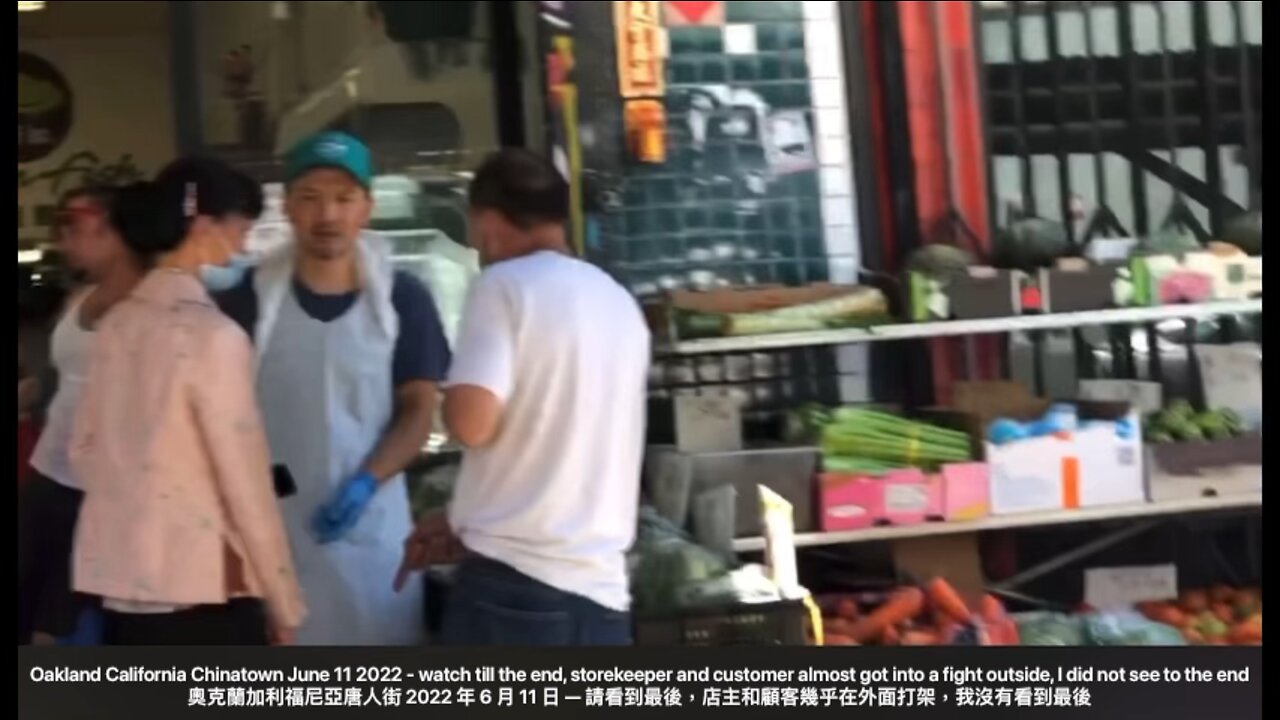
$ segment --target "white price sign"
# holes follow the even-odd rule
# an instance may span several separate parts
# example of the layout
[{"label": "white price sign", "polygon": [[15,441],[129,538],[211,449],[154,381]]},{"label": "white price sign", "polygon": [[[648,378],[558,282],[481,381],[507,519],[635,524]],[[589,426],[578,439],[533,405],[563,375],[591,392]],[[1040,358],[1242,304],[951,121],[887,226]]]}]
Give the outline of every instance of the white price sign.
[{"label": "white price sign", "polygon": [[712,396],[682,396],[675,399],[675,422],[677,446],[680,451],[689,453],[734,451],[742,449],[742,424],[740,403],[733,398]]},{"label": "white price sign", "polygon": [[1124,380],[1084,380],[1079,383],[1079,393],[1082,400],[1110,402],[1125,402],[1144,414],[1159,412],[1163,406],[1163,396],[1161,383]]},{"label": "white price sign", "polygon": [[1196,352],[1200,367],[1205,399],[1210,409],[1228,408],[1237,412],[1251,429],[1260,428],[1262,423],[1262,355],[1260,346],[1252,343],[1239,343],[1230,345],[1196,345]]},{"label": "white price sign", "polygon": [[1126,608],[1140,602],[1169,600],[1177,597],[1177,574],[1175,565],[1167,565],[1123,567],[1093,568],[1085,570],[1085,602],[1092,607],[1101,610]]}]

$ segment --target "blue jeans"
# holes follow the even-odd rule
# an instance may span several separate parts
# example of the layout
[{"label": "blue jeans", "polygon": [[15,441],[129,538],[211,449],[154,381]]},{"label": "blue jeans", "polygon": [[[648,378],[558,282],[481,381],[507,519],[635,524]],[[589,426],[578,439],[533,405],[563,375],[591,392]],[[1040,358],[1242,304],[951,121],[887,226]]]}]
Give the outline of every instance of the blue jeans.
[{"label": "blue jeans", "polygon": [[583,597],[559,590],[522,574],[502,563],[474,555],[461,562],[456,571],[443,618],[442,640],[446,645],[461,646],[622,646],[631,644],[631,623],[629,614],[611,610]]},{"label": "blue jeans", "polygon": [[75,646],[93,646],[103,644],[104,632],[104,621],[100,609],[94,606],[86,606],[81,611],[76,628],[70,635],[58,638],[58,645]]}]

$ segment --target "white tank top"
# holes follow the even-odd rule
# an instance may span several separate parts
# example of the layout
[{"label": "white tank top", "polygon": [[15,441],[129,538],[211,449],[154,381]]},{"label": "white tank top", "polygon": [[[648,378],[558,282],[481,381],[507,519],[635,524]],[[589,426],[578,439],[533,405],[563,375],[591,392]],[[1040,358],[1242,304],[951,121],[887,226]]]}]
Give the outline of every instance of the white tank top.
[{"label": "white tank top", "polygon": [[46,421],[30,463],[38,472],[63,485],[74,488],[80,487],[70,467],[69,450],[74,419],[87,376],[93,333],[82,328],[80,322],[80,311],[84,295],[69,307],[54,329],[51,339],[51,360],[58,373],[58,388],[46,414]]}]

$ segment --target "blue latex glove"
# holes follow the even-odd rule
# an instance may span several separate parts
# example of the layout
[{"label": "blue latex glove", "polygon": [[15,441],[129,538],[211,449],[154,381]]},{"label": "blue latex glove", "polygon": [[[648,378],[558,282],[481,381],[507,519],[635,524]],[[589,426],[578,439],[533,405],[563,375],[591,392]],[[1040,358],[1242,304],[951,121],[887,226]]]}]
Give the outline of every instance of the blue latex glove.
[{"label": "blue latex glove", "polygon": [[329,502],[319,508],[312,522],[312,528],[319,542],[323,544],[339,540],[355,526],[377,491],[378,487],[377,479],[369,473],[365,472],[350,479],[339,488]]}]

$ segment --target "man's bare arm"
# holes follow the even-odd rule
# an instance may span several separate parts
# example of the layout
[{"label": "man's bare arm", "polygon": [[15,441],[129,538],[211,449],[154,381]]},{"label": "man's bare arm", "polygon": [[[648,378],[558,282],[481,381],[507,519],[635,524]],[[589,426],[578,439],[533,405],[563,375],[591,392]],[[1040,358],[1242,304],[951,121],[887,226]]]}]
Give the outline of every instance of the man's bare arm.
[{"label": "man's bare arm", "polygon": [[468,448],[481,448],[491,443],[498,433],[502,412],[502,404],[498,397],[488,390],[479,386],[462,384],[450,387],[445,391],[444,420],[451,439]]},{"label": "man's bare arm", "polygon": [[365,467],[366,471],[382,482],[400,474],[418,457],[430,436],[437,399],[437,384],[432,382],[417,380],[402,384],[395,392],[395,407],[393,420]]}]

